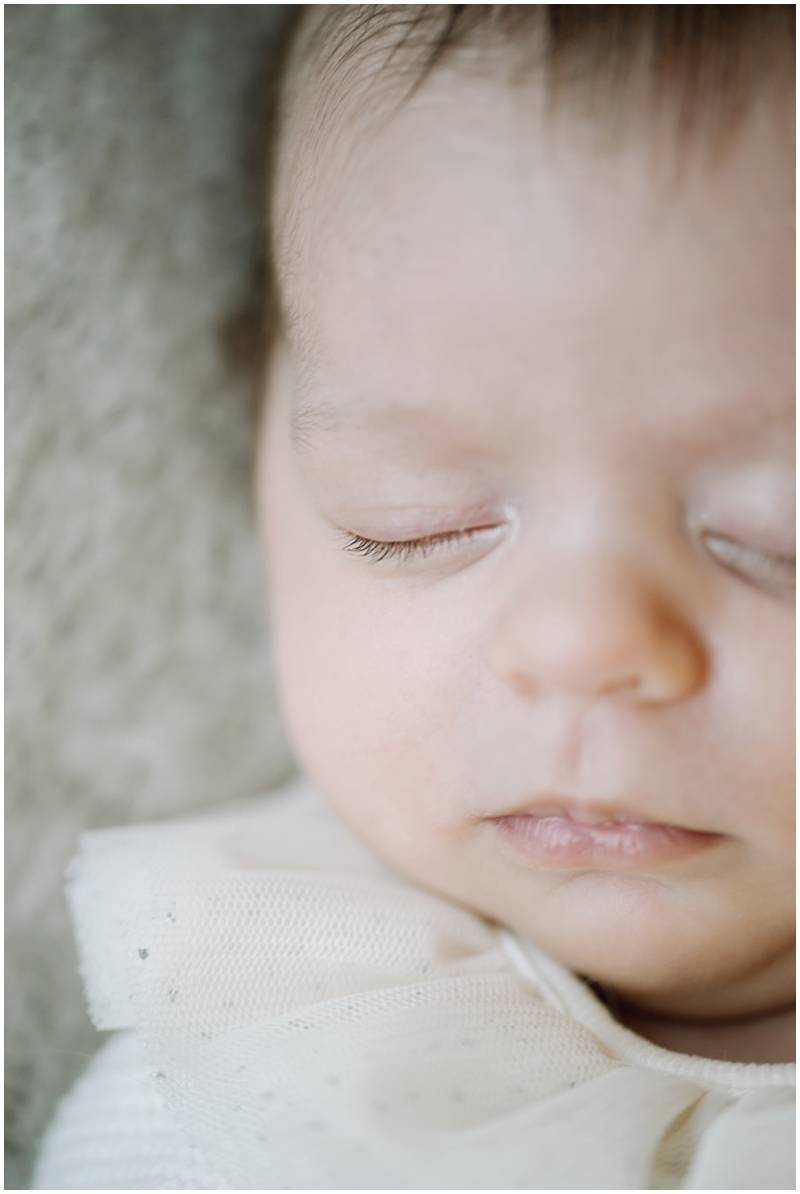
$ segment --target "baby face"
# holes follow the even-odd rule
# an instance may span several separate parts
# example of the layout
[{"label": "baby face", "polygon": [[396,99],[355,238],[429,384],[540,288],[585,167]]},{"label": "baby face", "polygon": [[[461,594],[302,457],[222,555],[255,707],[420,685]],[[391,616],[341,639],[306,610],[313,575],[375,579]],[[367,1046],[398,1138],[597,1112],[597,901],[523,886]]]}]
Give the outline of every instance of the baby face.
[{"label": "baby face", "polygon": [[[299,104],[287,131],[285,185],[278,195],[279,267],[288,322],[269,369],[258,478],[277,672],[285,715],[299,758],[331,806],[399,873],[532,939],[566,964],[658,1012],[714,1016],[783,1007],[793,992],[794,470],[792,322],[792,153],[768,114],[756,111],[716,167],[695,152],[679,181],[656,169],[643,132],[600,154],[576,115],[545,125],[538,95],[441,69],[398,110],[358,97],[339,105],[320,134],[313,93]],[[586,811],[606,822],[624,814],[634,825],[576,826]]]}]

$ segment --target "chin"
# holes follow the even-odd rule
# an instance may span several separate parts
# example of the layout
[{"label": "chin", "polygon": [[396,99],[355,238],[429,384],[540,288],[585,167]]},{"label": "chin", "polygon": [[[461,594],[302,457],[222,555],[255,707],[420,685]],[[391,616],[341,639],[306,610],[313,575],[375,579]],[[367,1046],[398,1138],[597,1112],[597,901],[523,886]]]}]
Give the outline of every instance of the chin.
[{"label": "chin", "polygon": [[675,892],[658,880],[640,877],[583,874],[563,883],[537,901],[536,915],[530,917],[528,909],[500,911],[497,918],[536,944],[574,972],[644,997],[663,995],[670,999],[725,979],[709,968],[709,961],[717,957],[720,926],[710,926],[702,911],[675,900]]},{"label": "chin", "polygon": [[547,944],[538,935],[532,939],[574,973],[583,975],[630,997],[644,1000],[677,999],[684,995],[696,995],[698,986],[698,959],[682,951],[677,944],[651,937],[649,942],[615,941],[613,932],[603,939],[571,939]]}]

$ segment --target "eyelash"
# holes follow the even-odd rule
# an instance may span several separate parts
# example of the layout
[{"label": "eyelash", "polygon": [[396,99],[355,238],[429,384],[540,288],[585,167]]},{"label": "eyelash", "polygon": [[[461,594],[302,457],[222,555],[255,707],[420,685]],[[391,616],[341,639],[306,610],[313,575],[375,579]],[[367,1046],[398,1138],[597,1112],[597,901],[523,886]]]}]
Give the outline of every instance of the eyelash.
[{"label": "eyelash", "polygon": [[[787,585],[787,573],[794,589],[795,558],[791,557],[775,555],[748,548],[730,539],[710,533],[705,533],[702,537],[706,544],[713,541],[722,546],[722,555],[717,551],[713,552],[722,565],[738,575],[755,576],[756,581],[768,586],[773,584],[783,588]],[[742,559],[749,564],[749,568],[741,565]]]},{"label": "eyelash", "polygon": [[442,545],[467,541],[474,538],[482,532],[494,528],[486,527],[479,527],[466,530],[445,533],[403,541],[384,541],[372,540],[349,532],[344,550],[351,552],[374,561],[383,561],[389,559],[407,560],[415,557],[423,558],[430,555]]},{"label": "eyelash", "polygon": [[[495,527],[479,527],[466,530],[445,533],[403,541],[384,541],[374,540],[349,532],[344,550],[376,562],[392,559],[401,561],[429,556],[442,546],[466,542]],[[738,567],[733,562],[727,566],[738,574],[755,574],[757,579],[767,584],[785,584],[787,571],[793,573],[795,566],[795,557],[775,556],[745,547],[727,538],[706,532],[702,537],[707,544],[711,540],[723,546],[728,555],[740,560],[744,556],[750,563],[750,569]],[[725,566],[725,559],[720,559],[721,563]]]}]

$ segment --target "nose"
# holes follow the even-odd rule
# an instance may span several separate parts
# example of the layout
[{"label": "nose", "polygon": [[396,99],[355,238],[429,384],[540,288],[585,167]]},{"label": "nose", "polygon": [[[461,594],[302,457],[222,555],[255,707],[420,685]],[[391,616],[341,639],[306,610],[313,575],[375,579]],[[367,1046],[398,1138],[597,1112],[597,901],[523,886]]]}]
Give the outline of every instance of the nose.
[{"label": "nose", "polygon": [[529,697],[556,692],[591,700],[607,697],[640,703],[676,701],[687,697],[701,687],[706,669],[706,655],[700,638],[690,621],[657,585],[630,565],[615,563],[603,567],[579,565],[570,570],[561,567],[548,577],[532,579],[517,592],[498,623],[492,651],[495,672],[514,689]]}]

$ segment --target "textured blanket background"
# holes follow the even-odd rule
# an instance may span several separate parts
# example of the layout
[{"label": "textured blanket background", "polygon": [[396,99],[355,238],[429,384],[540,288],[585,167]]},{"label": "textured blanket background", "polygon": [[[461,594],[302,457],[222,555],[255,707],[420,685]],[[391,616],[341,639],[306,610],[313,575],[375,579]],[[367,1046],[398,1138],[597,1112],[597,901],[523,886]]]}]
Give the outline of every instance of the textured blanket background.
[{"label": "textured blanket background", "polygon": [[256,793],[280,782],[292,769],[270,682],[260,566],[249,497],[252,435],[247,378],[230,370],[220,349],[219,327],[247,295],[258,250],[257,170],[263,81],[282,6],[208,7],[21,6],[6,8],[7,754],[7,1189],[25,1186],[32,1150],[59,1094],[70,1084],[100,1040],[86,1018],[61,888],[64,865],[81,828],[168,816]]}]

